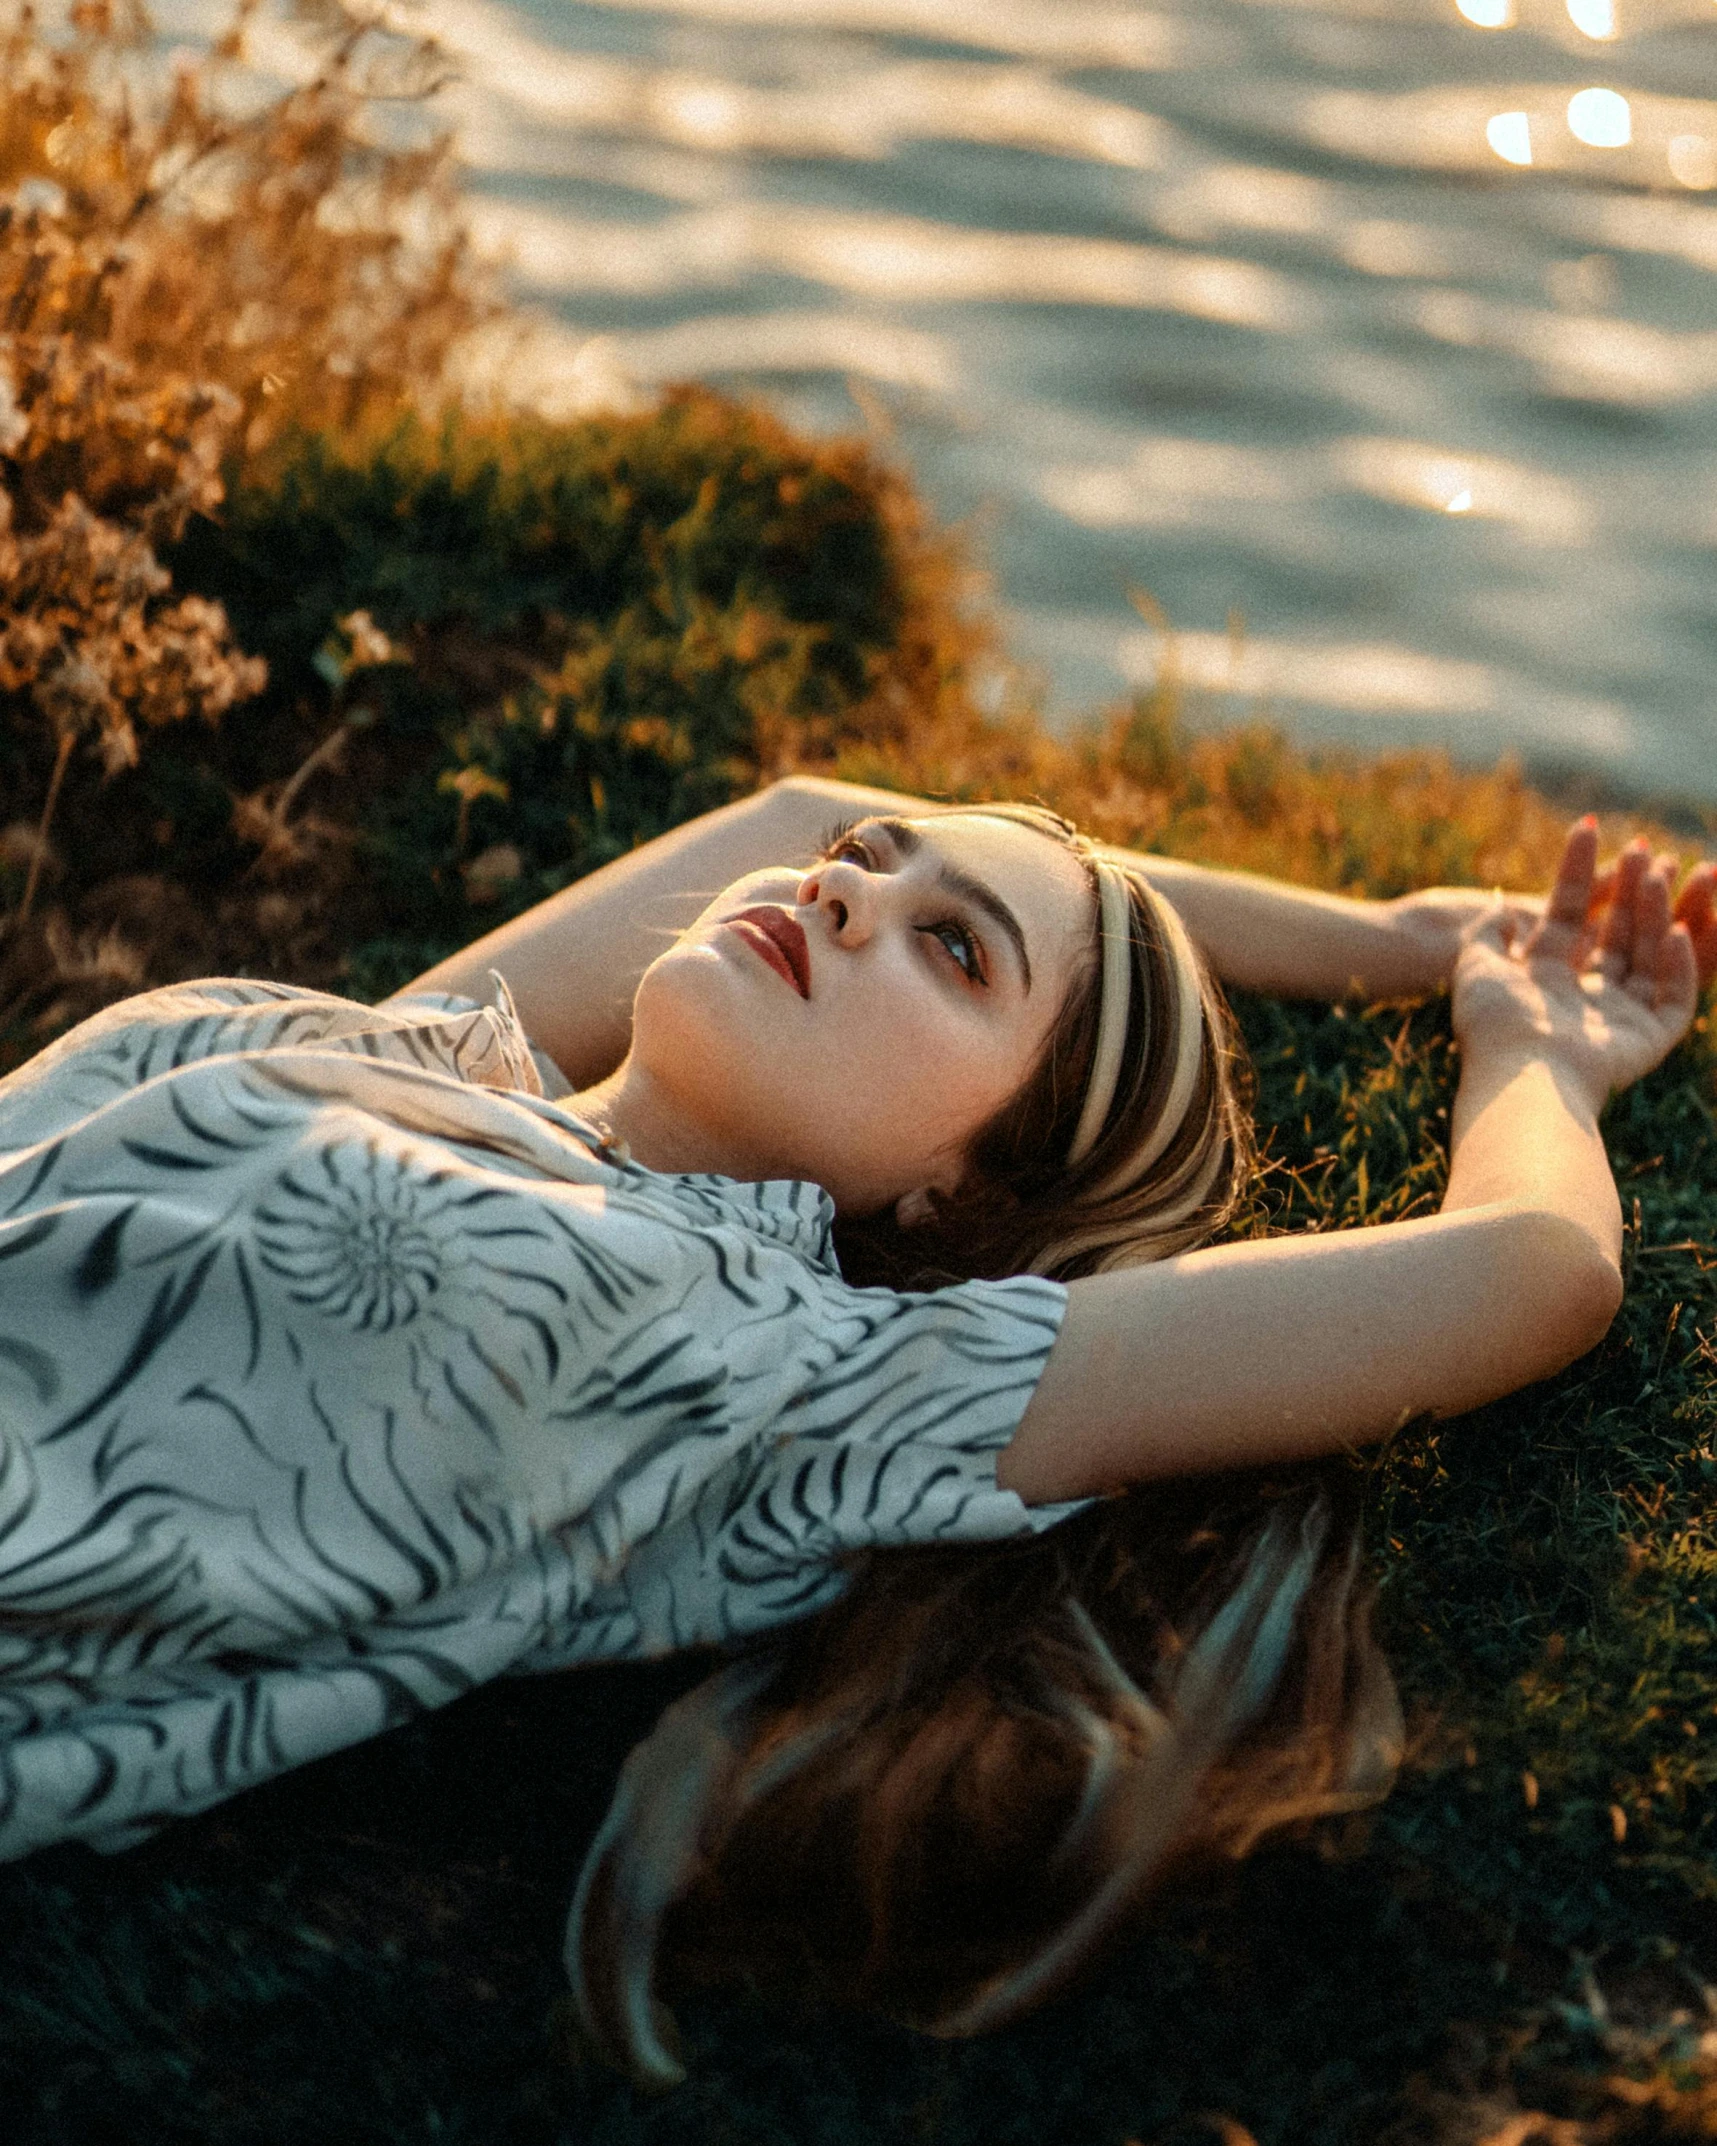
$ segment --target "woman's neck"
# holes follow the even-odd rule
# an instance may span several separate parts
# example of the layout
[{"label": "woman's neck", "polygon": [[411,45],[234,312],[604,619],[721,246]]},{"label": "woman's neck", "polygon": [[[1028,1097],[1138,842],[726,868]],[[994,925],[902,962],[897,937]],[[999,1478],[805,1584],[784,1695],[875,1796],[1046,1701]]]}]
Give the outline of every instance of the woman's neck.
[{"label": "woman's neck", "polygon": [[755,1155],[744,1153],[718,1130],[688,1116],[680,1099],[664,1090],[660,1082],[628,1058],[611,1075],[568,1099],[569,1107],[641,1166],[661,1172],[718,1174],[753,1181],[772,1174]]}]

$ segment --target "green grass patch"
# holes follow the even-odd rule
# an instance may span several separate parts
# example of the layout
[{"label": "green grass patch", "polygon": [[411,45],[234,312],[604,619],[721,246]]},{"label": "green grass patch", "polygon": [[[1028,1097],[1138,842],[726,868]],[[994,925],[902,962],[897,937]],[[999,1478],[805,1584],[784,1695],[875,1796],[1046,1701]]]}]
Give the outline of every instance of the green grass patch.
[{"label": "green grass patch", "polygon": [[[1605,1345],[1559,1378],[1462,1420],[1404,1430],[1373,1468],[1370,1529],[1385,1635],[1411,1709],[1412,1757],[1392,1801],[1162,1900],[1144,1932],[1084,1988],[1020,2028],[968,2047],[739,1991],[682,1995],[691,2083],[653,2103],[579,2057],[559,1972],[560,1927],[578,1867],[624,1754],[698,1663],[503,1684],[108,1860],[67,1848],[0,1871],[0,2101],[8,2141],[424,2142],[833,2146],[860,2139],[979,2146],[1225,2141],[1227,2146],[1529,2146],[1717,2136],[1717,1799],[1717,1339],[1708,1284],[1717,1235],[1714,1038],[1707,1030],[1612,1108],[1607,1127],[1628,1217],[1628,1301]],[[1430,753],[1367,759],[1299,751],[1266,726],[1211,734],[1171,686],[1055,737],[1016,694],[995,719],[978,711],[975,680],[995,648],[958,545],[928,526],[904,481],[860,443],[805,443],[765,417],[700,393],[647,416],[558,427],[407,422],[351,439],[284,438],[173,557],[182,587],[222,599],[241,645],[269,658],[269,691],[221,720],[152,732],[140,764],[107,780],[72,762],[30,926],[0,937],[0,1072],[86,1011],[148,984],[224,968],[380,995],[450,946],[690,812],[797,765],[950,796],[1042,796],[1108,839],[1380,896],[1428,882],[1543,884],[1562,816],[1513,771],[1467,772]],[[1455,1064],[1443,1006],[1321,1009],[1243,1001],[1269,1163],[1249,1229],[1359,1228],[1433,1210],[1441,1192]],[[53,756],[15,709],[0,709],[0,774],[22,818],[0,829],[0,907],[18,902]]]},{"label": "green grass patch", "polygon": [[[959,2046],[740,1992],[682,1997],[693,2079],[652,2102],[578,2056],[559,1979],[559,1929],[579,1862],[624,1752],[698,1665],[593,1672],[500,1686],[107,1861],[69,1848],[0,1873],[0,2090],[21,2146],[85,2139],[280,2141],[762,2142],[933,2141],[949,2146],[1222,2139],[1199,2115],[1217,2111],[1266,2146],[1429,2140],[1706,2138],[1716,2105],[1704,1984],[1717,1976],[1711,1923],[1717,1746],[1714,1383],[1704,1236],[1717,1188],[1710,1038],[1706,1033],[1612,1110],[1609,1132],[1629,1214],[1627,1307],[1603,1347],[1560,1378],[1462,1420],[1405,1431],[1375,1468],[1372,1529],[1386,1637],[1409,1703],[1415,1755],[1391,1802],[1165,1900],[1150,1928],[1088,1986],[1013,2032]],[[1440,1192],[1453,1057],[1441,1008],[1310,1009],[1244,1002],[1272,1162],[1253,1227],[1364,1226],[1426,1209]],[[1569,2128],[1504,2132],[1532,2108]]]}]

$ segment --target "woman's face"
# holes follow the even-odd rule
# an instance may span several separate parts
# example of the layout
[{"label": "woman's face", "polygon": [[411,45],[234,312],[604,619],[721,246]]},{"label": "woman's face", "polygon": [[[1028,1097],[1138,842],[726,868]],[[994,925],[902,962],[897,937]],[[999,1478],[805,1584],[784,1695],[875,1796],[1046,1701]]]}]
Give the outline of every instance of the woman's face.
[{"label": "woman's face", "polygon": [[920,820],[868,819],[855,824],[810,871],[772,867],[730,885],[643,978],[635,1001],[633,1043],[625,1077],[648,1087],[651,1117],[667,1116],[714,1168],[747,1178],[798,1177],[821,1183],[845,1214],[873,1213],[922,1190],[954,1191],[974,1133],[1025,1084],[1081,965],[1091,960],[1095,906],[1084,866],[1045,834],[1002,820],[950,813]]}]

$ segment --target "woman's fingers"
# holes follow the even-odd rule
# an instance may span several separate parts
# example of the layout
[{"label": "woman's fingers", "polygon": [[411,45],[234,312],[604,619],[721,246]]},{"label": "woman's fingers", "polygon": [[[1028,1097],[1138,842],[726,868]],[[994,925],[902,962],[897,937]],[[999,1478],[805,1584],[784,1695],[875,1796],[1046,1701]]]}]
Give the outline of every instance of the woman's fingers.
[{"label": "woman's fingers", "polygon": [[1677,922],[1666,935],[1660,963],[1657,1009],[1661,1016],[1674,1019],[1683,1031],[1697,1012],[1702,984],[1694,942],[1685,925]]},{"label": "woman's fingers", "polygon": [[1708,922],[1712,916],[1714,887],[1717,887],[1717,866],[1710,862],[1702,862],[1694,867],[1677,896],[1676,911],[1678,920],[1685,922],[1693,933],[1698,923]]},{"label": "woman's fingers", "polygon": [[1662,1034],[1662,1049],[1665,1053],[1684,1037],[1697,1012],[1701,987],[1693,941],[1684,925],[1675,923],[1666,931],[1660,944],[1656,976],[1631,978],[1626,988],[1642,1005],[1649,1009]]},{"label": "woman's fingers", "polygon": [[1627,976],[1633,964],[1636,912],[1639,890],[1651,863],[1649,845],[1638,837],[1625,848],[1616,860],[1610,900],[1599,925],[1594,956],[1606,975],[1617,981]]},{"label": "woman's fingers", "polygon": [[[1646,838],[1638,836],[1594,878],[1589,930],[1593,955],[1611,978],[1619,978],[1641,964],[1633,957],[1632,938],[1639,888],[1648,870],[1657,873],[1673,888],[1680,861],[1667,850],[1652,858]],[[1717,977],[1717,862],[1697,864],[1672,902],[1672,917],[1687,928],[1700,989]]]},{"label": "woman's fingers", "polygon": [[1572,961],[1580,945],[1591,905],[1598,841],[1596,818],[1589,814],[1570,827],[1556,874],[1543,914],[1525,941],[1524,952]]},{"label": "woman's fingers", "polygon": [[1702,862],[1690,874],[1676,901],[1675,917],[1689,932],[1700,986],[1710,982],[1717,969],[1717,878],[1717,865]]},{"label": "woman's fingers", "polygon": [[1645,837],[1636,837],[1600,872],[1597,866],[1598,831],[1595,816],[1588,815],[1569,828],[1554,884],[1539,917],[1530,921],[1511,914],[1501,898],[1468,930],[1467,939],[1481,941],[1514,960],[1545,959],[1584,972],[1590,965],[1678,1036],[1693,1016],[1700,989],[1717,975],[1717,861],[1697,866],[1678,895],[1673,891],[1679,863],[1672,853],[1655,854]]},{"label": "woman's fingers", "polygon": [[1656,863],[1637,877],[1630,913],[1631,924],[1625,965],[1612,970],[1601,952],[1599,964],[1644,1005],[1658,1005],[1667,947],[1673,924],[1669,873]]}]

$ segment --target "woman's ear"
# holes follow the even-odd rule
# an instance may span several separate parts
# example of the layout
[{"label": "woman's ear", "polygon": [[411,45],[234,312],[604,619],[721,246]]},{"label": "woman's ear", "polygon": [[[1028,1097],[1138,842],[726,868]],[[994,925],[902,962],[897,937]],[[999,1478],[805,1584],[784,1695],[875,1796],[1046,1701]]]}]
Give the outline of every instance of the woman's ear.
[{"label": "woman's ear", "polygon": [[921,1187],[905,1193],[897,1200],[894,1211],[896,1226],[905,1232],[927,1225],[936,1218],[933,1196],[929,1189]]}]

